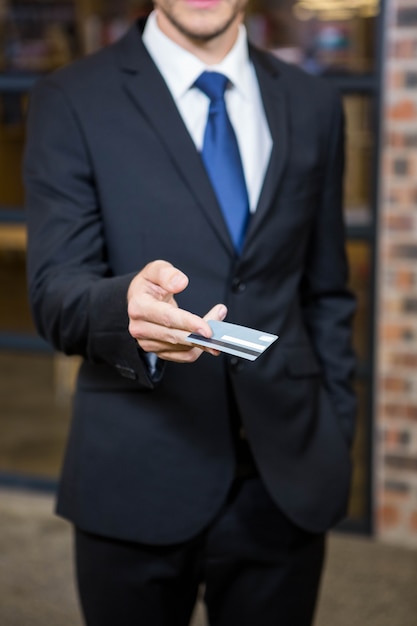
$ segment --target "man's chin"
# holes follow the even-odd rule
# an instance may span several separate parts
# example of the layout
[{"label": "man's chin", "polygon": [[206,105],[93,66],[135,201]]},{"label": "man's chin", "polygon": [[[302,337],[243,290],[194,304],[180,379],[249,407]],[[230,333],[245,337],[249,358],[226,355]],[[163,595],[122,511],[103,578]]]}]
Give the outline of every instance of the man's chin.
[{"label": "man's chin", "polygon": [[181,20],[171,15],[166,15],[167,19],[171,22],[172,26],[184,36],[188,39],[196,41],[206,42],[217,38],[226,32],[235,19],[234,15],[226,17],[222,20],[218,19],[210,19],[210,11],[204,11],[204,14],[195,15],[191,20]]}]

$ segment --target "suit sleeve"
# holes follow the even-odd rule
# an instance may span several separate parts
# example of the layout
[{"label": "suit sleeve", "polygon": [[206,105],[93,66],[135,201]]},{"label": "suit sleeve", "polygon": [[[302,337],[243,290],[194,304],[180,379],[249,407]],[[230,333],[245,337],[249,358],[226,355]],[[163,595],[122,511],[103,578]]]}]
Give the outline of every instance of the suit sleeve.
[{"label": "suit sleeve", "polygon": [[352,323],[356,305],[355,298],[347,287],[348,279],[348,267],[345,240],[345,227],[342,207],[343,195],[344,147],[344,118],[342,104],[338,95],[333,94],[327,145],[325,156],[325,174],[320,204],[317,210],[308,249],[305,274],[303,282],[303,300],[305,319],[314,347],[322,366],[325,386],[338,416],[343,431],[349,444],[353,441],[356,412],[356,399],[353,387],[353,379],[355,368],[355,357],[352,345]]},{"label": "suit sleeve", "polygon": [[28,116],[24,171],[28,233],[28,252],[27,259],[29,296],[34,319],[38,332],[56,349],[70,355],[77,354],[94,363],[105,363],[115,368],[123,375],[137,380],[139,385],[148,388],[153,386],[144,360],[140,354],[135,341],[129,334],[126,295],[129,284],[134,275],[114,276],[108,262],[103,221],[101,217],[99,195],[95,185],[93,166],[82,127],[68,97],[51,76],[40,81],[32,92]]}]

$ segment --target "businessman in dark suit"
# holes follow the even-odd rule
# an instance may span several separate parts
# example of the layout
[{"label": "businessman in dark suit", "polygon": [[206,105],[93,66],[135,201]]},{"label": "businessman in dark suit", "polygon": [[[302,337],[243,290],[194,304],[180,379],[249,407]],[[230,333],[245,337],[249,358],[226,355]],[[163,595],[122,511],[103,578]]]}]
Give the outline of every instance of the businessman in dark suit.
[{"label": "businessman in dark suit", "polygon": [[[242,19],[244,0],[159,0],[146,24],[134,24],[122,40],[39,81],[31,97],[25,165],[28,223],[28,278],[33,312],[39,332],[58,350],[83,357],[74,400],[73,419],[59,489],[57,511],[74,523],[78,587],[88,626],[187,625],[202,582],[211,626],[307,626],[312,622],[323,561],[325,532],[345,515],[350,479],[349,448],[353,438],[355,405],[351,384],[354,361],[351,346],[351,320],[355,304],[348,288],[341,200],[343,160],[343,119],[340,101],[328,84],[247,45]],[[280,339],[253,363],[191,345],[186,336],[192,332],[211,337],[209,319],[225,319],[279,335]]]}]

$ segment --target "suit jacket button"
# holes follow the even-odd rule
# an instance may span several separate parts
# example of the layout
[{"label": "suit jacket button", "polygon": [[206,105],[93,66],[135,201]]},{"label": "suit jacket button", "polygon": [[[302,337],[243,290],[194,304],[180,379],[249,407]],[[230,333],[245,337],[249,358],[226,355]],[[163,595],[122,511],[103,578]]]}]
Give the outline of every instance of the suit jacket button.
[{"label": "suit jacket button", "polygon": [[235,293],[243,293],[246,289],[246,284],[239,279],[240,278],[234,278],[232,282],[232,291]]},{"label": "suit jacket button", "polygon": [[230,364],[232,371],[236,373],[242,370],[243,368],[243,364],[241,360],[237,357],[232,356],[230,359]]}]

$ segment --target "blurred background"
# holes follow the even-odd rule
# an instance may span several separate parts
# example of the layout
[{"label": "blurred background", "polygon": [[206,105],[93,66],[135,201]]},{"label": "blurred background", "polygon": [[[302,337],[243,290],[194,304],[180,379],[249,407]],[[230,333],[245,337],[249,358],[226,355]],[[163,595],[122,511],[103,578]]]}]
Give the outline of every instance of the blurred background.
[{"label": "blurred background", "polygon": [[[417,8],[416,0],[251,0],[246,24],[253,42],[276,55],[334,83],[343,95],[346,116],[347,160],[344,201],[351,283],[359,304],[355,322],[355,344],[358,357],[356,384],[360,408],[354,451],[354,477],[348,518],[333,535],[323,594],[322,623],[343,626],[343,616],[351,615],[349,624],[416,626],[417,600],[408,590],[417,588]],[[76,626],[78,617],[63,621],[46,614],[52,597],[65,614],[70,571],[57,557],[69,550],[69,529],[50,515],[69,422],[71,392],[79,361],[52,352],[34,331],[26,295],[25,268],[26,235],[21,165],[25,136],[24,122],[29,92],[39,76],[120,38],[135,17],[148,13],[152,5],[145,0],[0,0],[0,497],[0,521],[4,574],[0,570],[0,622],[6,626],[35,624],[35,605],[44,624]],[[32,622],[19,615],[19,588],[23,585],[33,611]],[[376,610],[377,622],[362,612],[360,600]],[[383,593],[397,611],[391,615],[382,601]],[[22,544],[31,567],[22,567]],[[44,562],[48,579],[39,578]],[[46,604],[42,604],[40,586],[45,592]],[[53,536],[57,553],[50,553]],[[359,622],[352,620],[357,609]],[[330,608],[340,613],[323,613]],[[411,609],[402,615],[400,607]]]}]

